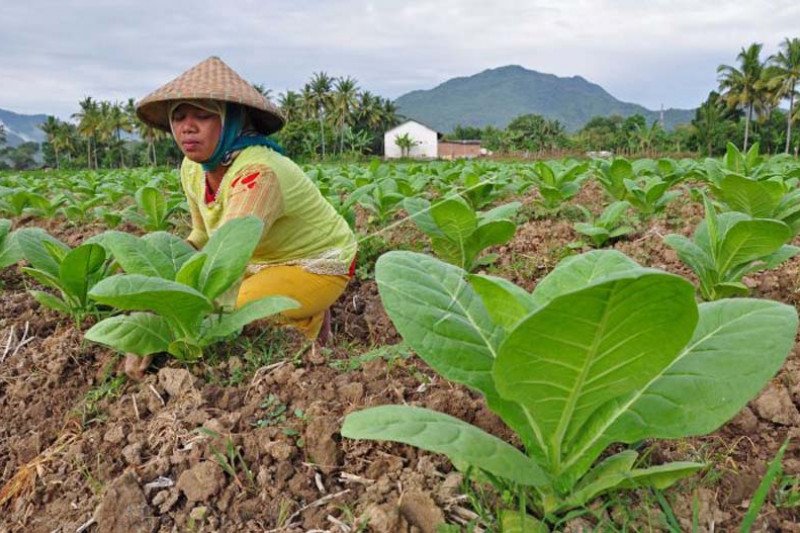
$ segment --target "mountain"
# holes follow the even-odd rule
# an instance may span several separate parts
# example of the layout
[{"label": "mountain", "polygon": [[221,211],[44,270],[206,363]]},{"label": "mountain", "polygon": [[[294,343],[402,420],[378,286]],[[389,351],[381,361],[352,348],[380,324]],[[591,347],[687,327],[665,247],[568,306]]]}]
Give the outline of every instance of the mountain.
[{"label": "mountain", "polygon": [[[550,119],[557,119],[571,132],[578,130],[594,116],[622,115],[626,117],[638,113],[644,115],[649,123],[660,118],[660,112],[649,110],[637,104],[619,101],[601,87],[579,76],[565,78],[526,69],[516,64],[483,71],[470,77],[453,78],[429,90],[416,90],[401,96],[395,101],[400,114],[419,121],[440,132],[450,132],[457,124],[482,127],[490,125],[503,128],[519,115],[534,113]],[[690,122],[694,116],[694,110],[668,109],[664,111],[665,129],[673,129],[676,125]]]},{"label": "mountain", "polygon": [[43,131],[37,127],[46,120],[46,115],[41,114],[33,115],[25,115],[16,113],[2,109],[0,109],[0,124],[3,124],[6,132],[6,143],[10,146],[17,146],[24,142],[33,141],[39,143],[45,142],[46,137]]}]

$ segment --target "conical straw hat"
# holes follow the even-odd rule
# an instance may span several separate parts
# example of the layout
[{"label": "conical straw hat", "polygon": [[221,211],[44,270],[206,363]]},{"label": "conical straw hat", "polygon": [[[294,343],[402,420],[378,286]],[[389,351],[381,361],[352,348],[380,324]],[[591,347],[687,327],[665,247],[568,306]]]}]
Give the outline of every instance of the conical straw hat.
[{"label": "conical straw hat", "polygon": [[279,130],[283,126],[285,121],[280,110],[219,58],[212,56],[188,70],[173,80],[153,92],[138,102],[136,109],[137,115],[143,122],[167,132],[171,132],[168,114],[169,102],[177,100],[198,99],[211,99],[241,104],[248,107],[256,129],[261,133],[269,134]]}]

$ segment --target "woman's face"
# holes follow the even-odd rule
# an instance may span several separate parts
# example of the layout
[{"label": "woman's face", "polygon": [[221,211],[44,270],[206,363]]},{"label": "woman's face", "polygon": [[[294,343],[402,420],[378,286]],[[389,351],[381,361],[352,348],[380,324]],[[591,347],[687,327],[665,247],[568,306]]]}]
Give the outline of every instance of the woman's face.
[{"label": "woman's face", "polygon": [[171,123],[176,142],[185,156],[194,162],[201,163],[209,159],[214,152],[218,143],[222,128],[221,119],[219,115],[188,104],[182,104],[173,111],[171,118]]}]

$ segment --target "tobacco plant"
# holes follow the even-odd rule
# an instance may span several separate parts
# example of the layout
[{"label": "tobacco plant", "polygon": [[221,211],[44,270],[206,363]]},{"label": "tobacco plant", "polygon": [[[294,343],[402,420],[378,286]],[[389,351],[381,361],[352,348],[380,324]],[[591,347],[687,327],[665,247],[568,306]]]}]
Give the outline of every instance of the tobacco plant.
[{"label": "tobacco plant", "polygon": [[11,232],[11,228],[12,224],[10,220],[6,219],[0,219],[0,270],[16,263],[23,257],[16,240],[16,232]]},{"label": "tobacco plant", "polygon": [[141,239],[117,232],[110,232],[102,239],[126,273],[110,277],[97,284],[90,292],[90,297],[97,302],[131,313],[104,319],[86,332],[86,338],[124,352],[143,355],[166,352],[184,361],[193,361],[201,357],[205,347],[239,331],[245,324],[298,306],[294,300],[280,296],[271,296],[250,303],[231,312],[229,302],[236,290],[261,234],[264,224],[253,216],[231,220],[216,231],[200,252],[196,252],[187,244],[176,237],[160,232]]},{"label": "tobacco plant", "polygon": [[490,264],[496,259],[496,255],[492,254],[481,257],[482,252],[488,247],[506,243],[512,238],[516,230],[516,224],[511,220],[522,205],[518,202],[513,202],[499,206],[486,212],[477,212],[462,198],[455,196],[431,203],[423,198],[408,198],[404,203],[405,208],[420,230],[430,237],[432,249],[437,256],[450,263],[470,271],[482,265]]},{"label": "tobacco plant", "polygon": [[708,300],[745,295],[750,291],[741,281],[742,277],[751,272],[774,268],[799,253],[800,248],[786,244],[795,234],[787,224],[778,220],[762,218],[753,218],[746,214],[738,212],[717,213],[709,200],[705,199],[705,220],[698,225],[691,239],[675,234],[667,235],[663,241],[676,251],[680,259],[693,270],[699,281],[699,288],[702,298]]},{"label": "tobacco plant", "polygon": [[711,186],[711,190],[714,195],[728,210],[742,212],[757,218],[770,218],[780,220],[789,225],[795,234],[800,230],[800,190],[794,186],[789,186],[781,180],[756,180],[736,174],[728,174],[720,179],[717,183]]},{"label": "tobacco plant", "polygon": [[539,161],[533,167],[533,180],[537,187],[541,198],[540,203],[547,211],[554,211],[559,209],[563,203],[575,196],[578,192],[582,183],[589,175],[587,171],[590,163],[574,163],[568,166],[563,165],[557,162],[549,162]]},{"label": "tobacco plant", "polygon": [[94,243],[87,242],[72,249],[40,228],[23,228],[14,233],[21,254],[30,266],[21,268],[23,272],[41,284],[58,292],[58,296],[39,290],[28,291],[41,305],[72,317],[79,328],[85,318],[90,315],[99,316],[97,304],[88,298],[88,293],[94,285],[110,273],[111,263],[103,247]]},{"label": "tobacco plant", "polygon": [[518,435],[523,450],[454,417],[416,406],[387,405],[349,414],[340,433],[347,438],[397,441],[447,455],[459,469],[480,472],[506,494],[520,496],[517,508],[500,512],[504,527],[524,522],[542,530],[572,509],[583,507],[607,491],[644,487],[664,488],[706,466],[699,462],[676,462],[649,467],[634,449],[620,449],[599,460],[611,444],[629,444],[655,438],[680,438],[712,432],[737,413],[779,369],[794,343],[798,315],[793,307],[767,300],[733,299],[697,305],[692,285],[682,277],[640,266],[619,252],[602,250],[564,259],[531,293],[505,280],[488,276],[470,276],[463,270],[425,255],[392,251],[377,260],[376,277],[383,305],[405,342],[443,377],[484,393],[487,405]]},{"label": "tobacco plant", "polygon": [[629,202],[623,201],[617,201],[607,206],[601,214],[595,219],[589,210],[582,206],[578,206],[588,221],[574,224],[575,231],[589,238],[593,246],[599,248],[610,242],[618,239],[626,235],[635,231],[635,229],[625,215],[630,206]]}]

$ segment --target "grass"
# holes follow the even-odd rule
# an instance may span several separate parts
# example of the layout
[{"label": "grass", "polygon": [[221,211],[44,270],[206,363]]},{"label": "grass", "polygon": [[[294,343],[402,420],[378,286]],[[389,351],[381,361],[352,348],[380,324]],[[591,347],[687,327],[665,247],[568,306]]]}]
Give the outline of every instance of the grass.
[{"label": "grass", "polygon": [[100,403],[106,399],[113,399],[118,397],[124,384],[126,383],[126,377],[123,375],[113,375],[116,359],[114,359],[104,370],[101,379],[97,385],[88,391],[77,409],[81,420],[81,424],[84,428],[93,423],[101,423],[105,421],[105,416],[100,407]]}]

